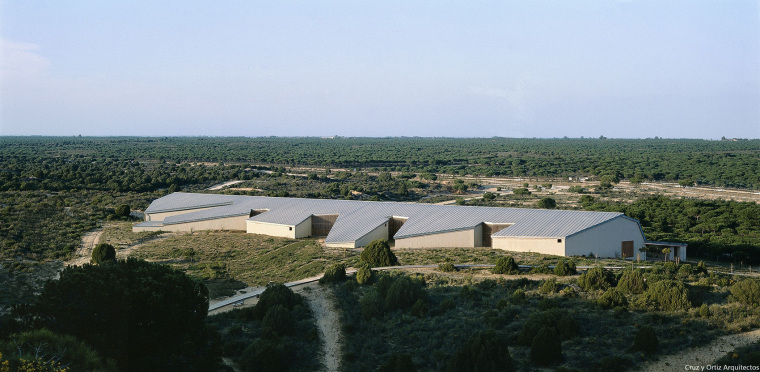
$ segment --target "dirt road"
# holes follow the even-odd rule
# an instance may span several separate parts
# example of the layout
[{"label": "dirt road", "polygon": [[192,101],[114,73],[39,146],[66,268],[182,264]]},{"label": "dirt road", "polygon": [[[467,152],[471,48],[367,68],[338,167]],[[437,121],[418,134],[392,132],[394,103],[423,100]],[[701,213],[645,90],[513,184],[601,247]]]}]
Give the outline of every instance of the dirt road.
[{"label": "dirt road", "polygon": [[93,250],[96,244],[97,245],[102,234],[104,229],[103,227],[94,230],[87,233],[83,236],[82,241],[79,248],[75,252],[76,257],[74,259],[64,262],[65,266],[79,266],[90,262]]},{"label": "dirt road", "polygon": [[315,283],[312,283],[307,286],[312,290],[305,290],[300,293],[309,301],[309,305],[314,315],[316,324],[319,331],[322,342],[322,347],[321,360],[325,371],[338,371],[340,367],[342,355],[341,344],[342,341],[340,333],[341,327],[339,316],[336,310],[334,295],[330,289]]},{"label": "dirt road", "polygon": [[760,340],[760,329],[754,331],[720,337],[710,344],[702,347],[687,349],[678,354],[665,356],[656,361],[647,362],[637,370],[639,371],[680,371],[689,370],[687,366],[696,366],[701,369],[703,365],[706,370],[720,358],[738,348]]}]

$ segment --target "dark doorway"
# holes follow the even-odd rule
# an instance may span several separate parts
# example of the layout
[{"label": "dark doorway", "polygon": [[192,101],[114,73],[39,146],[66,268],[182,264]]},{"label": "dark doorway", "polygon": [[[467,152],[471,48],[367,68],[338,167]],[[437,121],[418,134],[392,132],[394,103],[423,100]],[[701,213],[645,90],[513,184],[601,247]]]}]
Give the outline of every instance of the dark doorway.
[{"label": "dark doorway", "polygon": [[317,237],[324,237],[328,235],[330,231],[338,217],[337,213],[336,215],[313,215],[311,219],[312,229],[311,235]]},{"label": "dark doorway", "polygon": [[633,254],[634,241],[623,241],[621,244],[621,256],[624,258],[629,258],[633,257],[634,253]]}]

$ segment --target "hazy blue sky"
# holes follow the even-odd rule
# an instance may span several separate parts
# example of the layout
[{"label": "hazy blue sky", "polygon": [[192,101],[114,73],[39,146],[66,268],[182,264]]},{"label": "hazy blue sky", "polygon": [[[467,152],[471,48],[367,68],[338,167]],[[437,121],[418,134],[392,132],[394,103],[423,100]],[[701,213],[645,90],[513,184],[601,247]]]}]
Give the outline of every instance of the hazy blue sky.
[{"label": "hazy blue sky", "polygon": [[760,138],[760,0],[746,1],[361,1],[72,1],[0,0],[0,42],[2,61],[0,93],[0,135],[201,135],[224,136],[396,136],[617,137]]}]

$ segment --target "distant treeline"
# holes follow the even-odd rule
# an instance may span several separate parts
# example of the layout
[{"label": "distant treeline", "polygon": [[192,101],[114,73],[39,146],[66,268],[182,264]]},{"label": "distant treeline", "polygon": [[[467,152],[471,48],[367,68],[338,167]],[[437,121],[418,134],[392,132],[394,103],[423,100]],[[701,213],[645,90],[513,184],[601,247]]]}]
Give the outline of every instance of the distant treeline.
[{"label": "distant treeline", "polygon": [[[219,179],[247,179],[253,176],[245,170],[252,164],[285,167],[304,166],[461,175],[527,177],[611,176],[636,182],[689,180],[699,184],[725,187],[760,188],[760,140],[718,141],[680,139],[607,139],[419,138],[302,138],[174,137],[162,138],[128,137],[0,137],[0,191],[42,189],[59,190],[79,188],[121,191],[150,191],[175,185],[199,183]],[[188,163],[213,163],[216,167],[193,167]]]}]

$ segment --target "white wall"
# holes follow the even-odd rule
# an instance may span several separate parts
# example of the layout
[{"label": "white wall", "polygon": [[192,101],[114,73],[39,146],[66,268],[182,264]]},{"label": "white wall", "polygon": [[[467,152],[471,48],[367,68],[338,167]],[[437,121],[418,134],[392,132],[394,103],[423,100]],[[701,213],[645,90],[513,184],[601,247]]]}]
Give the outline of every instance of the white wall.
[{"label": "white wall", "polygon": [[312,235],[312,224],[311,217],[309,217],[297,225],[296,224],[295,231],[295,238],[301,238],[308,237]]},{"label": "white wall", "polygon": [[451,232],[418,236],[409,238],[395,239],[395,248],[433,248],[456,247],[475,247],[475,228]]},{"label": "white wall", "polygon": [[[246,231],[246,220],[248,219],[248,215],[247,215],[208,220],[192,222],[173,224],[165,225],[162,227],[150,230],[155,230],[179,232],[185,232],[207,230],[229,230]],[[151,231],[146,229],[140,231]]]},{"label": "white wall", "polygon": [[518,252],[529,252],[561,256],[565,256],[565,240],[560,238],[561,242],[558,242],[558,238],[525,238],[503,237],[492,237],[492,248]]},{"label": "white wall", "polygon": [[[581,255],[587,255],[592,252],[599,257],[621,257],[621,247],[623,241],[633,241],[633,260],[641,247],[644,247],[644,238],[637,222],[623,217],[618,217],[579,233],[570,236],[566,238],[566,249],[565,251],[568,256]],[[641,254],[643,260],[645,255]]]},{"label": "white wall", "polygon": [[247,223],[247,233],[259,234],[264,235],[282,237],[296,239],[296,226],[267,223],[256,221],[252,221],[248,220]]},{"label": "white wall", "polygon": [[371,231],[356,241],[355,247],[362,247],[367,245],[371,242],[375,240],[381,239],[386,240],[388,239],[388,223],[384,223]]},{"label": "white wall", "polygon": [[145,213],[145,221],[163,221],[167,217],[184,214],[201,211],[211,209],[217,207],[209,207],[205,208],[190,209],[177,211],[155,213]]}]

